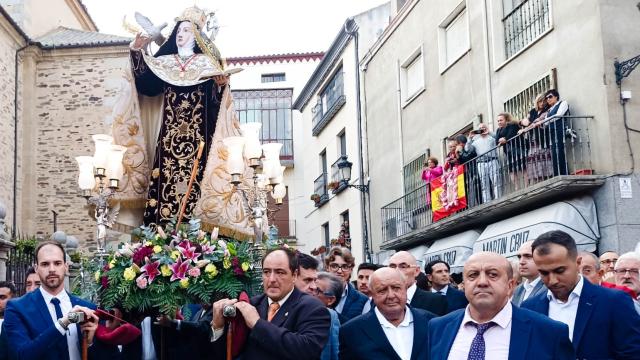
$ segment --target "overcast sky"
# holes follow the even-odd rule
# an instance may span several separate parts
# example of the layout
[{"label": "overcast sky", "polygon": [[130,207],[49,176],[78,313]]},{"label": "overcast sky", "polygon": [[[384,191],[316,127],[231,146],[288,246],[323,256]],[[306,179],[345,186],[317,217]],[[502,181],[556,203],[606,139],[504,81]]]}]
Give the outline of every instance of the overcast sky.
[{"label": "overcast sky", "polygon": [[224,1],[202,0],[82,0],[102,33],[131,36],[122,26],[125,15],[129,23],[135,24],[133,13],[137,11],[148,17],[156,24],[164,22],[170,23],[165,31],[172,27],[175,17],[179,16],[184,9],[195,4],[203,9],[215,11],[221,26],[216,42],[224,57],[319,51],[325,51],[331,43],[347,18],[386,2],[386,0],[228,0]]}]

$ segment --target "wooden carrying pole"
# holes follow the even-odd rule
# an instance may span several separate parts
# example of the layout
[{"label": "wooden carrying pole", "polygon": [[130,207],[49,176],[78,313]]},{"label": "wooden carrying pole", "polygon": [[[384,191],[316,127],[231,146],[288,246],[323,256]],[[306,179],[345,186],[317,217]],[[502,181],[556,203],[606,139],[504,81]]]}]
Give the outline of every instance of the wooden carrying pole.
[{"label": "wooden carrying pole", "polygon": [[176,227],[176,231],[178,231],[183,217],[186,210],[187,202],[191,192],[193,183],[197,175],[199,164],[204,148],[205,143],[202,141],[200,141],[197,155],[192,168],[191,175],[189,181],[187,190],[182,200],[182,202],[178,217],[178,219]]},{"label": "wooden carrying pole", "polygon": [[229,321],[228,324],[228,328],[226,342],[226,360],[232,360],[232,350],[233,338],[232,340],[233,334],[233,321]]},{"label": "wooden carrying pole", "polygon": [[82,360],[88,360],[88,332],[86,331],[82,331]]}]

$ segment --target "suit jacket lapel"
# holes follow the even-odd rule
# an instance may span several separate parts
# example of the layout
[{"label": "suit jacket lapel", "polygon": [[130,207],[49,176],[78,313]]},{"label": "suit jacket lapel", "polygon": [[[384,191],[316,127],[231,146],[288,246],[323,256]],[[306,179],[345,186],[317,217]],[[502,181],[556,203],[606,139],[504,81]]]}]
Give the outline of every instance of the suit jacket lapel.
[{"label": "suit jacket lapel", "polygon": [[294,306],[298,301],[301,295],[301,294],[298,290],[294,288],[294,289],[289,297],[277,312],[271,322],[273,324],[277,326],[282,326],[287,319],[289,312]]},{"label": "suit jacket lapel", "polygon": [[268,299],[266,295],[262,295],[259,301],[256,305],[256,307],[261,319],[267,320],[268,318]]},{"label": "suit jacket lapel", "polygon": [[[454,319],[446,324],[443,329],[440,335],[436,335],[441,341],[439,349],[445,350],[437,354],[438,355],[437,359],[448,359],[450,351],[456,337],[461,324],[465,314],[462,310]],[[433,347],[433,340],[430,340],[430,346]]]},{"label": "suit jacket lapel", "polygon": [[[372,340],[374,344],[379,344],[380,348],[390,356],[395,359],[400,360],[400,358],[393,348],[382,329],[382,325],[378,321],[375,311],[371,311],[364,315],[366,321],[366,325],[362,329],[365,334]],[[414,344],[415,342],[415,334],[414,336]],[[415,332],[415,325],[414,330]]]},{"label": "suit jacket lapel", "polygon": [[[34,303],[34,308],[37,308],[44,321],[39,323],[43,324],[47,324],[47,327],[54,325],[51,315],[48,308],[48,304],[46,304],[41,292],[39,288],[31,293],[33,294],[32,299]],[[44,329],[41,330],[44,331]]]},{"label": "suit jacket lapel", "polygon": [[572,342],[574,346],[574,349],[577,349],[589,319],[595,306],[595,298],[592,291],[593,285],[583,278],[583,286],[579,301],[578,307],[574,324],[574,328]]},{"label": "suit jacket lapel", "polygon": [[512,308],[512,319],[510,340],[508,360],[520,360],[525,359],[525,355],[527,354],[530,339],[531,327],[530,320],[525,318],[521,314],[522,310],[514,305]]},{"label": "suit jacket lapel", "polygon": [[522,302],[522,298],[524,294],[524,287],[521,283],[515,290],[514,295],[512,300],[514,304],[516,304],[519,306]]},{"label": "suit jacket lapel", "polygon": [[427,342],[427,326],[418,326],[418,317],[411,307],[410,310],[412,313],[414,321],[413,327],[414,331],[413,343],[412,347],[411,360],[417,360],[418,353],[417,349],[419,349],[421,345]]},{"label": "suit jacket lapel", "polygon": [[543,280],[539,280],[535,287],[532,290],[530,297],[537,295],[543,291],[545,289],[544,284],[542,281]]}]

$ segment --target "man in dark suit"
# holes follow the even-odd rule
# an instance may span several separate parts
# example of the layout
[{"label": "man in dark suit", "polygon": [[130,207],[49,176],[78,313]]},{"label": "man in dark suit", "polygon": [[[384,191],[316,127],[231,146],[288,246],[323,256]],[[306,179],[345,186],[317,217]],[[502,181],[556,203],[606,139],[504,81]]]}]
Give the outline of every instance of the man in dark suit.
[{"label": "man in dark suit", "polygon": [[370,289],[375,305],[374,310],[356,318],[342,326],[340,330],[340,360],[367,360],[371,359],[390,360],[423,359],[427,357],[427,323],[436,315],[422,310],[407,306],[406,281],[403,274],[396,269],[382,268],[372,274],[370,280]]},{"label": "man in dark suit", "polygon": [[435,260],[425,265],[425,272],[429,281],[432,283],[431,292],[437,295],[444,296],[447,302],[447,311],[448,313],[458,309],[465,308],[468,302],[463,292],[450,285],[451,283],[450,272],[450,268],[449,264],[441,260]]},{"label": "man in dark suit", "polygon": [[587,281],[580,275],[578,270],[581,262],[574,239],[567,233],[560,231],[550,231],[539,236],[532,245],[534,259],[542,279],[549,291],[531,298],[523,303],[522,307],[548,316],[552,319],[564,322],[569,326],[569,333],[578,359],[638,359],[640,352],[640,317],[634,309],[632,299],[623,292],[594,285]]},{"label": "man in dark suit", "polygon": [[270,250],[262,260],[262,273],[264,294],[253,297],[249,303],[226,299],[220,300],[213,304],[213,327],[214,354],[223,359],[226,333],[224,327],[223,308],[227,305],[234,305],[242,315],[247,326],[250,330],[249,335],[240,355],[242,360],[296,359],[318,359],[327,340],[331,321],[329,313],[325,307],[317,298],[297,290],[294,285],[298,270],[297,254],[287,249]]},{"label": "man in dark suit", "polygon": [[[53,242],[42,242],[35,250],[37,264],[35,269],[41,280],[41,287],[19,298],[9,302],[6,309],[3,333],[6,332],[9,348],[10,358],[39,360],[48,359],[62,359],[79,360],[81,351],[81,340],[85,332],[89,348],[89,358],[96,359],[107,355],[107,350],[113,351],[115,347],[109,349],[93,339],[98,323],[98,317],[93,313],[94,305],[67,293],[64,288],[64,279],[68,269],[65,251],[59,243]],[[71,324],[70,313],[83,313],[87,321],[82,324]]]},{"label": "man in dark suit", "polygon": [[537,268],[533,259],[532,245],[534,241],[527,241],[521,245],[517,255],[519,262],[518,270],[521,276],[524,280],[521,284],[516,287],[512,300],[515,306],[519,306],[527,299],[536,295],[547,292],[547,288],[541,280]]},{"label": "man in dark suit", "polygon": [[183,307],[183,314],[188,315],[184,320],[172,319],[162,316],[158,321],[157,326],[152,326],[152,333],[156,354],[159,354],[160,332],[160,327],[165,327],[166,331],[165,336],[172,338],[170,349],[168,352],[170,358],[175,358],[179,356],[183,356],[190,359],[208,359],[210,356],[209,352],[210,326],[212,319],[212,307],[208,304],[203,305],[191,304]]},{"label": "man in dark suit", "polygon": [[509,262],[502,256],[496,253],[482,252],[471,256],[465,264],[463,273],[465,294],[469,302],[468,308],[457,310],[445,316],[431,320],[428,330],[429,359],[434,360],[456,359],[527,360],[555,359],[564,360],[572,360],[576,358],[568,336],[568,327],[564,324],[549,319],[536,313],[513,306],[509,299],[514,287],[513,271]]},{"label": "man in dark suit", "polygon": [[368,300],[367,296],[357,291],[354,286],[350,283],[351,274],[354,267],[355,259],[347,248],[335,247],[330,250],[329,254],[325,259],[325,268],[337,276],[342,278],[345,284],[345,288],[340,301],[335,308],[339,315],[342,323],[362,314],[365,304]]},{"label": "man in dark suit", "polygon": [[413,308],[417,308],[425,310],[440,316],[446,314],[447,310],[447,302],[444,296],[434,294],[417,288],[416,281],[416,277],[420,271],[420,269],[414,256],[410,253],[406,251],[399,251],[392,256],[389,260],[389,267],[400,270],[404,274],[407,285],[407,303]]}]

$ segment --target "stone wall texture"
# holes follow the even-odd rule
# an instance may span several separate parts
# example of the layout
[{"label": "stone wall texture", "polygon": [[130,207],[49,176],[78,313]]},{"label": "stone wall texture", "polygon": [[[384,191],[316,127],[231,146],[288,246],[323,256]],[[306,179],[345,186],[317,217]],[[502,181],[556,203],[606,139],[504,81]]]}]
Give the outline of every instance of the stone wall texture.
[{"label": "stone wall texture", "polygon": [[24,146],[35,153],[35,177],[27,180],[31,182],[30,187],[32,191],[25,190],[22,203],[35,207],[33,223],[35,228],[31,230],[38,235],[46,235],[52,233],[52,209],[58,213],[58,229],[77,237],[81,247],[94,245],[95,222],[84,198],[80,197],[77,182],[78,171],[75,156],[92,155],[93,147],[91,135],[99,133],[110,133],[110,127],[104,123],[104,119],[111,111],[108,103],[115,93],[115,82],[128,65],[128,50],[120,49],[90,49],[60,51],[44,55],[37,63],[33,101],[35,126],[34,138],[23,141],[31,141],[31,146]]}]

